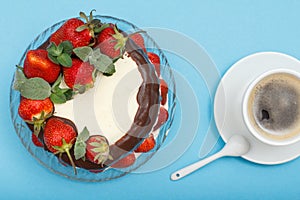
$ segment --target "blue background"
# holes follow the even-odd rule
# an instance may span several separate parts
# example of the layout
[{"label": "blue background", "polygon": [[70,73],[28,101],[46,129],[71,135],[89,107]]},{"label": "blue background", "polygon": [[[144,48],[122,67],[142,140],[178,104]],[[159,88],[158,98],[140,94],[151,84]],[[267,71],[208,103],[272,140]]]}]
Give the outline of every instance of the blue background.
[{"label": "blue background", "polygon": [[[139,0],[129,1],[103,1],[65,0],[54,1],[38,0],[10,0],[1,2],[0,33],[0,77],[1,100],[0,109],[0,198],[37,199],[75,198],[82,199],[87,196],[91,199],[152,199],[156,197],[163,199],[199,199],[203,198],[246,199],[284,198],[295,199],[300,199],[300,158],[283,165],[269,166],[257,165],[239,158],[226,158],[219,160],[188,177],[177,182],[170,181],[169,176],[171,172],[198,158],[199,149],[202,137],[196,137],[193,143],[183,156],[171,165],[160,170],[144,174],[131,174],[115,180],[99,183],[83,183],[69,180],[54,174],[39,164],[26,150],[21,144],[15,132],[10,118],[9,103],[9,88],[15,67],[28,44],[42,31],[56,22],[72,16],[76,16],[79,11],[89,12],[93,7],[97,10],[97,14],[109,15],[125,19],[141,27],[159,27],[173,29],[182,33],[192,38],[204,47],[215,63],[222,74],[235,62],[246,55],[260,51],[278,51],[300,58],[300,2],[295,0],[278,1],[264,0],[237,1],[232,0],[222,1],[185,1],[173,0],[165,1],[155,0],[143,2]],[[215,150],[221,147],[224,143],[220,142]],[[188,77],[190,72],[185,72]]]}]

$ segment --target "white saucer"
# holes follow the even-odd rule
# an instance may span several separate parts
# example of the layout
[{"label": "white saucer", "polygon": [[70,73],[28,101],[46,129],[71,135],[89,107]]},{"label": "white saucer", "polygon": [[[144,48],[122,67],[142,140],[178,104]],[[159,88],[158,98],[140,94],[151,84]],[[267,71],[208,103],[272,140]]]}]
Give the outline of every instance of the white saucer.
[{"label": "white saucer", "polygon": [[273,52],[263,52],[259,53],[256,53],[243,58],[234,64],[226,73],[223,77],[219,85],[215,96],[214,105],[214,114],[216,125],[221,136],[226,143],[230,137],[235,134],[239,134],[245,136],[249,141],[251,145],[251,150],[246,154],[242,156],[243,158],[256,163],[265,164],[278,164],[286,162],[296,158],[300,155],[300,142],[295,143],[287,146],[272,146],[264,143],[255,138],[248,129],[243,119],[242,110],[242,102],[244,94],[249,84],[257,77],[261,74],[267,71],[282,68],[288,69],[300,72],[300,60],[285,54]]}]

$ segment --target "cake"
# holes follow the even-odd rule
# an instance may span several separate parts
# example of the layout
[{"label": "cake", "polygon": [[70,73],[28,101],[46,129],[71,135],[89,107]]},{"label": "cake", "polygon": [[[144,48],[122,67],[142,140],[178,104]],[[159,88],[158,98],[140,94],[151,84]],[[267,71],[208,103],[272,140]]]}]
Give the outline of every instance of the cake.
[{"label": "cake", "polygon": [[62,165],[72,166],[75,174],[80,167],[93,172],[101,172],[110,168],[126,168],[132,166],[139,155],[152,150],[156,144],[156,139],[161,127],[168,119],[168,87],[160,72],[160,57],[155,53],[146,49],[142,32],[127,33],[118,28],[114,23],[103,23],[98,19],[94,19],[92,10],[89,16],[81,12],[79,17],[66,20],[39,48],[27,50],[23,66],[18,66],[15,76],[14,89],[20,92],[21,96],[18,109],[18,113],[32,131],[32,142],[38,147],[44,148],[48,153],[56,155]]}]

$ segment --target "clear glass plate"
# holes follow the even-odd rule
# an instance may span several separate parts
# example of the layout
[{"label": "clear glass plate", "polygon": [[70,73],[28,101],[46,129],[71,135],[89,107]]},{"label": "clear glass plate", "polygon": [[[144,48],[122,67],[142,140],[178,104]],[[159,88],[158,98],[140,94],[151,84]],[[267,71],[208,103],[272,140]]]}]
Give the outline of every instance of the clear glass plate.
[{"label": "clear glass plate", "polygon": [[[124,169],[120,169],[108,168],[100,173],[94,173],[82,168],[77,168],[78,175],[74,174],[72,167],[68,166],[65,166],[59,162],[56,156],[40,147],[36,147],[31,140],[31,135],[32,133],[25,122],[19,117],[18,110],[20,99],[20,93],[11,87],[10,94],[10,104],[11,116],[16,132],[24,146],[33,157],[37,159],[37,161],[53,172],[68,178],[81,181],[93,182],[97,182],[109,180],[120,177],[138,168],[150,159],[161,146],[167,137],[167,133],[172,123],[174,116],[174,112],[176,103],[175,98],[175,83],[171,68],[163,52],[151,37],[147,33],[143,32],[141,33],[145,40],[146,49],[159,55],[161,60],[161,75],[168,85],[169,90],[168,97],[168,107],[169,117],[167,122],[162,126],[156,139],[156,146],[152,151],[145,153],[139,154],[134,165]],[[38,36],[27,48],[21,58],[19,65],[23,66],[24,61],[27,51],[32,49],[36,49],[46,42],[50,35],[58,29],[66,20],[63,20],[47,29]],[[118,28],[128,33],[133,32],[140,31],[140,29],[134,25],[124,20],[108,16],[100,16],[98,15],[93,17],[105,23],[112,23],[117,24]],[[14,81],[12,80],[12,85]]]}]

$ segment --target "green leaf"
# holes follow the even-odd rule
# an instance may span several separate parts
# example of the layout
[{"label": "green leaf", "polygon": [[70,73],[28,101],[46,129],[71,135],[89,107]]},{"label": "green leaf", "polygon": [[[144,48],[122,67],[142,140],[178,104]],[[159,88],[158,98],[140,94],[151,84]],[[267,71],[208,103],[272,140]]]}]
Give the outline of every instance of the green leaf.
[{"label": "green leaf", "polygon": [[57,57],[54,56],[49,53],[48,52],[48,57],[53,63],[58,64],[59,64],[58,59],[57,61]]},{"label": "green leaf", "polygon": [[54,88],[57,88],[60,84],[63,77],[61,74],[59,76],[52,86],[52,90],[54,90]]},{"label": "green leaf", "polygon": [[42,100],[48,98],[51,94],[51,88],[50,84],[43,79],[41,78],[32,78],[25,81],[20,88],[20,92],[23,97],[35,100]]},{"label": "green leaf", "polygon": [[26,81],[27,79],[22,71],[18,70],[15,72],[15,75],[13,87],[14,89],[19,91],[22,86]]},{"label": "green leaf", "polygon": [[64,92],[64,94],[66,98],[67,101],[72,99],[74,94],[73,90],[72,89],[68,89],[68,90]]},{"label": "green leaf", "polygon": [[89,58],[93,52],[93,49],[91,47],[83,46],[85,47],[80,47],[73,49],[73,51],[77,57],[81,59],[83,62],[87,62],[89,59]]},{"label": "green leaf", "polygon": [[78,136],[78,138],[85,142],[86,141],[88,140],[90,132],[89,134],[89,132],[87,128],[88,127],[84,127],[84,128]]},{"label": "green leaf", "polygon": [[72,65],[72,60],[70,56],[71,55],[69,55],[66,53],[62,53],[61,55],[57,57],[58,62],[63,66],[66,67],[71,67]]},{"label": "green leaf", "polygon": [[63,53],[63,48],[60,44],[58,47],[55,43],[51,42],[49,46],[47,48],[48,53],[53,56],[56,57],[60,55],[61,55],[62,51]]},{"label": "green leaf", "polygon": [[103,75],[108,76],[114,75],[112,74],[116,72],[115,67],[114,63],[113,65],[112,63],[111,65],[107,67],[105,72],[103,72]]},{"label": "green leaf", "polygon": [[64,94],[56,93],[52,93],[50,96],[51,101],[55,104],[62,104],[66,102],[67,101],[65,96]]},{"label": "green leaf", "polygon": [[63,53],[65,53],[69,55],[71,55],[73,51],[73,46],[71,42],[67,40],[60,43],[60,44],[63,48]]},{"label": "green leaf", "polygon": [[94,65],[95,68],[101,72],[103,72],[103,73],[110,70],[107,70],[111,64],[113,64],[112,60],[107,56],[103,54],[101,54],[99,58],[90,58],[90,64]]},{"label": "green leaf", "polygon": [[76,160],[79,160],[80,158],[84,158],[86,153],[86,143],[83,141],[79,139],[77,139],[74,146],[74,155]]},{"label": "green leaf", "polygon": [[84,143],[88,140],[89,136],[89,132],[87,128],[85,126],[84,129],[82,131],[78,136],[75,143],[74,150],[74,155],[76,160],[81,159],[79,158],[84,158],[86,151],[86,143]]},{"label": "green leaf", "polygon": [[100,51],[100,50],[101,49],[97,48],[94,50],[93,51],[91,55],[92,58],[95,59],[100,59],[101,57],[101,55],[103,55]]}]

